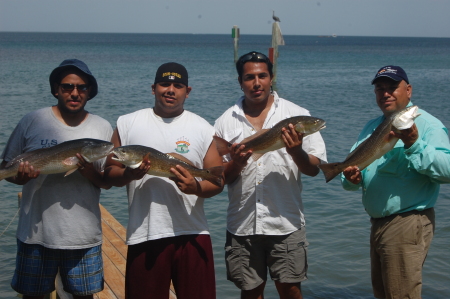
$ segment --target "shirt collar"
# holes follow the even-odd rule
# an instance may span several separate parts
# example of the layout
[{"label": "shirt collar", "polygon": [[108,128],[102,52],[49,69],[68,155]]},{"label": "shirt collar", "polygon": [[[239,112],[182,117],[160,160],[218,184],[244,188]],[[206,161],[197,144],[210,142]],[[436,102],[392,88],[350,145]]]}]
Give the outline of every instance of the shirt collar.
[{"label": "shirt collar", "polygon": [[[233,112],[237,114],[245,117],[245,115],[243,109],[243,102],[245,98],[244,96],[241,96],[237,101],[234,106],[233,108]],[[272,95],[274,96],[274,106],[269,110],[272,111],[273,111],[278,107],[280,99],[277,93],[278,92],[272,91]],[[268,112],[270,113],[272,112]]]}]

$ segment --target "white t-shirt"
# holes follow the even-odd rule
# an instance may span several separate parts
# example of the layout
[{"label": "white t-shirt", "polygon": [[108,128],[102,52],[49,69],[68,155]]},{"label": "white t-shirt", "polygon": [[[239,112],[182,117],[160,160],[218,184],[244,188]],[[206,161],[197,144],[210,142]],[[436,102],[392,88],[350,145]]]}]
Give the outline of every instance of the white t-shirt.
[{"label": "white t-shirt", "polygon": [[[227,228],[230,233],[237,235],[285,235],[297,230],[305,225],[301,193],[302,189],[301,174],[291,156],[290,156],[284,148],[264,154],[256,163],[251,157],[247,165],[242,171],[240,176],[232,183],[228,185],[229,206],[227,213]],[[216,135],[232,143],[237,143],[257,132],[246,118],[242,108],[243,96],[238,102],[217,119],[215,125]],[[270,109],[263,125],[263,129],[271,128],[280,121],[290,117],[302,115],[310,115],[308,110],[281,98],[274,91],[274,103]],[[324,142],[319,132],[304,137],[302,147],[305,152],[314,156],[325,162],[327,158]],[[225,162],[229,161],[229,156],[224,156]]]},{"label": "white t-shirt", "polygon": [[[171,179],[146,174],[142,179],[133,181],[127,185],[129,205],[129,221],[127,229],[127,244],[131,245],[141,243],[145,241],[189,234],[209,234],[207,222],[203,207],[204,199],[194,195],[188,195],[180,191]],[[203,168],[203,161],[213,139],[214,129],[206,120],[188,111],[184,111],[180,116],[173,118],[162,118],[156,115],[150,107],[118,118],[117,125],[122,145],[142,145],[151,147],[164,153],[171,153],[176,152],[182,155],[192,162],[196,167]]]},{"label": "white t-shirt", "polygon": [[[77,171],[64,178],[65,173],[45,175],[40,175],[23,186],[21,206],[17,232],[17,238],[25,243],[42,245],[47,248],[60,249],[78,249],[87,248],[99,245],[102,241],[101,220],[99,205],[100,189],[94,185]],[[92,138],[109,141],[112,134],[112,128],[109,122],[98,116],[91,114],[78,126],[74,127],[68,126],[59,121],[54,114],[51,107],[47,107],[32,112],[23,117],[18,124],[9,139],[5,149],[1,156],[2,160],[9,161],[20,154],[41,148],[49,147],[70,140],[85,138]],[[101,171],[104,166],[105,158],[94,163],[97,170]]]}]

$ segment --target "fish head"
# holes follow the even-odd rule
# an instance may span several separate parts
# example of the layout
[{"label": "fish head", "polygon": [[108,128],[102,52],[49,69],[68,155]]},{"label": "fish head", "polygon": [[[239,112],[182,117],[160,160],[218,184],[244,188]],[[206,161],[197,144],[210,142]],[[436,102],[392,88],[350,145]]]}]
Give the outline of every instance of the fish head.
[{"label": "fish head", "polygon": [[413,105],[405,108],[394,115],[393,116],[392,126],[393,126],[398,130],[404,130],[410,128],[414,123],[415,118],[416,118],[421,115],[418,111],[418,107],[417,105]]},{"label": "fish head", "polygon": [[123,146],[114,148],[111,153],[115,154],[111,157],[111,159],[119,162],[126,166],[133,168],[137,168],[142,163],[143,159],[143,158],[146,153],[143,149],[144,147],[137,145],[126,145],[128,146]]},{"label": "fish head", "polygon": [[114,147],[113,143],[106,141],[101,140],[97,140],[91,139],[93,140],[86,141],[86,143],[81,149],[81,150],[80,154],[84,157],[87,162],[93,162],[99,159],[106,157],[111,151]]},{"label": "fish head", "polygon": [[325,124],[327,123],[322,119],[314,117],[307,116],[303,116],[294,126],[296,131],[305,135],[313,134],[314,133],[326,128]]}]

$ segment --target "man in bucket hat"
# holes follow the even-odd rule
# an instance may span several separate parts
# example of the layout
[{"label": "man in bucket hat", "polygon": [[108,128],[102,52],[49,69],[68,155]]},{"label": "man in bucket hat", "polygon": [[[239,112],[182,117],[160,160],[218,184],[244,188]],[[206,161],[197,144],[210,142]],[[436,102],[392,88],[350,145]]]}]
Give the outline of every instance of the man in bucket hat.
[{"label": "man in bucket hat", "polygon": [[[128,247],[126,277],[126,298],[133,299],[156,298],[169,298],[170,281],[172,280],[178,298],[216,299],[214,265],[211,240],[203,207],[204,198],[212,197],[223,190],[223,182],[216,185],[206,180],[198,181],[184,168],[179,165],[171,170],[173,177],[167,178],[146,174],[152,167],[152,161],[144,160],[140,167],[133,169],[124,166],[108,157],[105,172],[109,182],[115,186],[127,186],[129,205],[129,220],[127,230],[127,241]],[[155,97],[154,107],[144,109],[119,117],[112,141],[116,147],[137,144],[151,147],[164,153],[176,152],[192,162],[197,168],[213,168],[218,171],[218,175],[222,175],[222,163],[213,139],[214,129],[208,122],[199,116],[184,109],[184,104],[192,89],[188,84],[188,74],[186,68],[180,64],[171,62],[161,65],[157,70],[152,90]]]},{"label": "man in bucket hat", "polygon": [[[66,177],[62,174],[43,175],[27,161],[20,163],[18,174],[6,180],[19,185],[23,185],[22,198],[17,234],[17,252],[16,267],[11,286],[25,298],[42,298],[55,289],[55,278],[59,270],[65,291],[72,294],[74,298],[93,298],[93,294],[103,289],[103,266],[101,252],[102,237],[99,204],[100,188],[110,188],[103,181],[103,173],[104,159],[93,163],[89,163],[78,153],[78,171]],[[104,119],[85,110],[86,102],[97,95],[98,89],[97,81],[84,62],[76,59],[67,59],[53,70],[49,78],[51,93],[57,100],[57,105],[40,109],[29,113],[22,118],[11,135],[1,156],[3,160],[1,167],[5,166],[8,161],[25,152],[48,147],[70,140],[88,138],[110,140],[112,133],[111,125]]]},{"label": "man in bucket hat", "polygon": [[[434,207],[439,193],[440,183],[450,183],[450,147],[448,133],[442,122],[420,108],[419,114],[411,128],[396,132],[392,131],[389,135],[399,138],[393,149],[361,171],[355,166],[351,166],[344,170],[341,179],[345,190],[357,190],[362,187],[362,201],[366,211],[370,215],[372,223],[370,241],[371,273],[373,290],[375,298],[421,298],[422,280],[422,268],[433,237],[435,224]],[[369,137],[385,118],[412,105],[411,99],[412,89],[405,71],[399,66],[389,65],[379,69],[372,81],[377,103],[383,115],[367,123],[352,150]]]}]

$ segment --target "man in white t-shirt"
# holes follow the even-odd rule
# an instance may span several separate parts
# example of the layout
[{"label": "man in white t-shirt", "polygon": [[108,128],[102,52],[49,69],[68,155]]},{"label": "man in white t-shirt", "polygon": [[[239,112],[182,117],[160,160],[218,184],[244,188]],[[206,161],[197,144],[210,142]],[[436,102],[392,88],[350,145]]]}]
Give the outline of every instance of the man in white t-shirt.
[{"label": "man in white t-shirt", "polygon": [[281,298],[297,299],[302,298],[300,283],[306,279],[307,263],[306,253],[308,245],[306,238],[305,223],[303,212],[301,173],[315,177],[319,172],[317,165],[326,160],[325,144],[319,132],[306,136],[296,132],[292,124],[283,129],[282,136],[286,147],[275,151],[268,152],[256,161],[251,157],[252,151],[237,143],[263,129],[269,129],[279,122],[290,117],[309,114],[308,110],[279,97],[272,89],[272,63],[263,53],[251,52],[240,57],[236,64],[239,82],[244,95],[215,122],[216,135],[232,143],[230,155],[224,156],[225,178],[228,188],[229,204],[227,216],[227,235],[225,249],[228,279],[241,289],[241,299],[262,298],[267,278],[267,268]]},{"label": "man in white t-shirt", "polygon": [[[129,221],[127,229],[127,239],[128,249],[126,273],[126,296],[133,299],[146,298],[168,298],[171,279],[178,298],[215,298],[215,275],[211,241],[203,208],[204,198],[211,197],[223,191],[223,182],[220,187],[206,180],[198,181],[182,166],[170,169],[173,174],[172,179],[146,174],[151,168],[152,161],[145,158],[139,168],[133,169],[124,166],[108,157],[105,173],[108,182],[115,186],[127,186],[129,205]],[[188,73],[184,66],[171,62],[159,66],[152,89],[155,99],[154,107],[141,110],[119,117],[112,139],[115,146],[140,145],[151,147],[164,153],[178,152],[199,168],[208,168],[222,165],[222,160],[213,141],[214,129],[206,120],[184,109],[184,103],[191,90],[188,84]]]},{"label": "man in white t-shirt", "polygon": [[[79,153],[78,171],[65,177],[64,173],[43,175],[27,161],[20,163],[18,175],[5,179],[19,185],[23,185],[21,203],[17,233],[17,255],[15,271],[11,286],[25,298],[42,298],[55,289],[55,279],[59,270],[65,292],[73,294],[74,298],[93,298],[93,294],[103,290],[103,267],[101,245],[102,241],[101,220],[99,204],[100,188],[107,189],[111,187],[103,181],[103,168],[105,159],[88,164]],[[51,72],[49,79],[52,95],[58,100],[57,105],[40,109],[29,113],[22,118],[11,135],[1,157],[3,166],[20,154],[42,148],[50,147],[73,139],[91,138],[103,140],[111,140],[112,128],[108,121],[85,110],[86,103],[97,95],[98,87],[97,82],[85,63],[76,59],[67,59]]]}]

